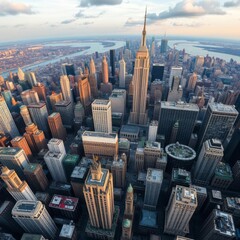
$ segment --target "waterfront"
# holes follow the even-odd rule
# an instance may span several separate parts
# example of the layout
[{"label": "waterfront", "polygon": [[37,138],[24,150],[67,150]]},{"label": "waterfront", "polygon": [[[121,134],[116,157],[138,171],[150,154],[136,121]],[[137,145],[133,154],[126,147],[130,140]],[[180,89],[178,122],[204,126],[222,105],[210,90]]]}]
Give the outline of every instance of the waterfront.
[{"label": "waterfront", "polygon": [[[222,59],[228,62],[232,59],[240,63],[240,56],[233,55],[225,53],[219,52],[217,52],[217,47],[218,48],[220,49],[224,47],[222,46],[221,46],[213,44],[207,44],[196,41],[176,40],[169,40],[168,44],[171,49],[172,47],[173,49],[174,45],[177,50],[181,50],[185,49],[186,53],[190,54],[190,55],[194,56],[198,55],[205,56],[208,54],[209,56]],[[210,51],[206,50],[207,48],[211,49],[215,49],[216,51]]]}]

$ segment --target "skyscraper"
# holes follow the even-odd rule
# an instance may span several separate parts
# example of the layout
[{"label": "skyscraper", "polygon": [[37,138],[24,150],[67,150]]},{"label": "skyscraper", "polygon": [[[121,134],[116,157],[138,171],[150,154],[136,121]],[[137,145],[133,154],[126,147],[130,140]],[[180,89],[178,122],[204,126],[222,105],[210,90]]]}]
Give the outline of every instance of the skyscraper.
[{"label": "skyscraper", "polygon": [[163,80],[164,70],[164,64],[153,63],[151,74],[151,82],[155,81],[157,79],[161,81]]},{"label": "skyscraper", "polygon": [[33,90],[37,92],[38,95],[40,100],[45,102],[47,101],[46,92],[46,88],[44,84],[39,82],[33,87]]},{"label": "skyscraper", "polygon": [[64,75],[68,75],[66,76],[70,75],[75,76],[75,72],[74,65],[72,64],[65,63],[63,64],[62,65],[62,74]]},{"label": "skyscraper", "polygon": [[126,175],[127,165],[126,159],[121,159],[123,158],[117,159],[116,157],[112,163],[111,167],[111,171],[113,178],[114,187],[119,188],[123,188],[125,187]]},{"label": "skyscraper", "polygon": [[207,185],[209,184],[212,177],[219,162],[222,160],[223,156],[223,152],[224,150],[222,145],[220,141],[216,139],[209,139],[203,143],[202,147],[197,160],[194,171],[194,177],[196,184],[200,184]]},{"label": "skyscraper", "polygon": [[32,158],[32,153],[30,148],[27,142],[25,137],[23,137],[19,136],[21,137],[16,137],[13,139],[11,141],[12,146],[15,147],[22,148],[30,161]]},{"label": "skyscraper", "polygon": [[13,138],[17,136],[19,136],[19,132],[13,119],[11,114],[3,97],[1,95],[0,98],[0,131],[4,132],[5,134],[8,133]]},{"label": "skyscraper", "polygon": [[197,193],[195,189],[186,187],[180,186],[177,185],[172,191],[168,204],[166,209],[165,218],[164,232],[169,234],[178,235],[184,235],[188,233],[189,233],[189,222],[197,207]]},{"label": "skyscraper", "polygon": [[51,174],[52,178],[56,181],[62,182],[66,182],[67,181],[65,173],[62,162],[66,154],[66,153],[63,141],[62,140],[53,138],[53,139],[50,140],[47,145],[48,145],[49,151],[45,154],[44,159]]},{"label": "skyscraper", "polygon": [[168,43],[168,39],[167,41],[166,34],[162,40],[161,38],[161,43],[160,52],[162,53],[166,53],[167,51]]},{"label": "skyscraper", "polygon": [[112,49],[110,51],[110,60],[111,72],[111,76],[115,76],[115,51],[116,50]]},{"label": "skyscraper", "polygon": [[173,87],[172,86],[174,76],[175,78],[178,77],[179,79],[179,83],[180,81],[182,76],[183,68],[181,67],[172,67],[170,72],[169,83],[169,88]]},{"label": "skyscraper", "polygon": [[130,114],[130,123],[136,124],[145,125],[147,124],[148,116],[146,109],[147,93],[148,81],[150,64],[149,55],[148,49],[146,45],[146,13],[145,14],[144,27],[142,32],[142,36],[141,45],[138,51],[136,56],[135,63],[133,79],[134,90],[133,97],[133,101],[132,110]]},{"label": "skyscraper", "polygon": [[93,98],[97,98],[98,97],[98,93],[97,78],[95,64],[93,58],[91,58],[89,66],[90,71],[89,78],[89,82],[91,90],[91,95],[92,93]]},{"label": "skyscraper", "polygon": [[119,87],[121,88],[125,88],[125,82],[126,68],[126,64],[123,58],[119,61],[119,69],[120,67],[119,72]]},{"label": "skyscraper", "polygon": [[64,101],[57,102],[55,105],[56,112],[58,112],[60,113],[63,125],[67,128],[71,128],[73,123],[73,117],[74,119],[73,112],[73,104],[68,100],[62,100]]},{"label": "skyscraper", "polygon": [[23,171],[23,170],[29,163],[28,159],[23,149],[10,147],[12,148],[5,147],[1,147],[0,150],[0,161],[3,165],[8,167],[10,169],[14,169],[20,177],[20,178],[24,179],[25,177]]},{"label": "skyscraper", "polygon": [[20,113],[23,119],[26,126],[32,123],[32,120],[28,109],[26,105],[22,105],[20,108]]},{"label": "skyscraper", "polygon": [[40,99],[39,101],[39,97],[37,92],[33,90],[26,90],[22,92],[21,95],[22,100],[24,104],[24,105],[28,105],[34,103],[39,103]]},{"label": "skyscraper", "polygon": [[180,84],[180,78],[178,77],[173,77],[172,84],[169,90],[168,94],[167,101],[173,102],[177,102],[181,100],[183,93],[182,86]]},{"label": "skyscraper", "polygon": [[34,72],[26,72],[25,75],[25,79],[27,80],[31,87],[33,87],[37,85],[37,82],[36,77]]},{"label": "skyscraper", "polygon": [[55,110],[56,112],[55,104],[58,102],[63,101],[63,97],[62,93],[56,93],[54,92],[49,96],[50,100],[51,106],[54,112]]},{"label": "skyscraper", "polygon": [[23,228],[25,232],[30,233],[38,234],[42,234],[45,238],[50,239],[54,239],[56,235],[57,231],[57,227],[43,204],[39,201],[33,201],[19,200],[15,205],[12,211],[12,216],[15,221]]},{"label": "skyscraper", "polygon": [[73,97],[71,92],[70,83],[69,79],[68,79],[67,75],[64,75],[60,77],[60,82],[61,88],[63,95],[64,100],[67,101],[71,101],[72,104],[73,102]]},{"label": "skyscraper", "polygon": [[96,132],[102,132],[111,133],[112,131],[112,116],[111,101],[102,99],[96,99],[92,104],[92,112],[94,124],[94,128]]},{"label": "skyscraper", "polygon": [[50,129],[53,138],[57,138],[63,140],[67,139],[66,138],[66,130],[63,125],[62,122],[61,115],[58,113],[55,112],[48,116],[48,122]]},{"label": "skyscraper", "polygon": [[112,228],[114,217],[115,208],[114,203],[113,185],[113,181],[112,174],[106,169],[101,168],[101,163],[96,161],[95,157],[91,166],[89,173],[85,181],[85,185],[83,190],[86,203],[87,207],[91,226],[98,229],[111,230]]},{"label": "skyscraper", "polygon": [[112,92],[112,93],[109,98],[110,102],[111,100],[111,105],[112,113],[120,113],[124,116],[125,115],[126,103],[126,97],[127,95],[126,90],[122,89],[114,89]]},{"label": "skyscraper", "polygon": [[78,80],[78,87],[80,96],[80,100],[83,105],[85,108],[91,104],[91,90],[89,82],[87,77],[83,77]]},{"label": "skyscraper", "polygon": [[49,135],[49,129],[47,120],[48,116],[48,111],[45,103],[41,102],[37,104],[32,104],[28,105],[28,107],[31,117],[33,121],[37,126],[40,130],[44,131],[44,132],[47,138]]},{"label": "skyscraper", "polygon": [[206,140],[214,138],[219,139],[223,144],[226,139],[229,133],[232,128],[235,121],[238,115],[238,113],[234,106],[229,105],[225,105],[218,103],[209,103],[203,121],[199,134],[198,143],[199,149]]},{"label": "skyscraper", "polygon": [[105,83],[105,84],[109,82],[109,72],[108,65],[107,61],[106,56],[103,56],[102,63],[102,73],[103,83]]},{"label": "skyscraper", "polygon": [[161,187],[163,180],[163,171],[159,169],[148,168],[147,170],[146,183],[144,199],[144,207],[146,208],[155,209],[157,205],[161,189]]},{"label": "skyscraper", "polygon": [[190,91],[194,91],[196,85],[197,79],[197,74],[194,72],[189,78],[188,83],[188,87],[186,88]]},{"label": "skyscraper", "polygon": [[28,185],[26,181],[21,181],[20,179],[14,170],[10,170],[6,167],[2,167],[1,169],[2,173],[1,176],[2,180],[6,183],[7,187],[7,190],[12,196],[16,201],[21,200],[37,200],[34,194]]}]

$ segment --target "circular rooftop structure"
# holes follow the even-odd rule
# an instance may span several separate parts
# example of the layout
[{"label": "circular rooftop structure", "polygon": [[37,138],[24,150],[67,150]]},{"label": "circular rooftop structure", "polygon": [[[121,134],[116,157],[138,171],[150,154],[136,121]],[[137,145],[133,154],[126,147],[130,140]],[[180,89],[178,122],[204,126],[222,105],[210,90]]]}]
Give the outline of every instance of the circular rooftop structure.
[{"label": "circular rooftop structure", "polygon": [[189,161],[193,160],[196,156],[196,152],[191,148],[185,145],[179,144],[178,142],[176,143],[167,145],[165,149],[166,153],[172,158],[179,160],[185,161]]}]

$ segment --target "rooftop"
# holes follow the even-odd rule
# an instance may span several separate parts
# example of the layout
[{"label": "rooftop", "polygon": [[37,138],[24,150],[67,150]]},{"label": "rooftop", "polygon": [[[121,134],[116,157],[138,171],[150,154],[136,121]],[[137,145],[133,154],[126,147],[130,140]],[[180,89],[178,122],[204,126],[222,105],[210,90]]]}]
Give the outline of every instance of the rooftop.
[{"label": "rooftop", "polygon": [[147,173],[146,180],[154,182],[162,182],[163,180],[163,171],[160,169],[158,169],[148,168]]},{"label": "rooftop", "polygon": [[93,104],[98,105],[107,105],[111,102],[109,100],[101,99],[95,99],[93,103],[91,104],[95,105]]},{"label": "rooftop", "polygon": [[219,232],[219,234],[227,236],[235,236],[235,228],[233,220],[232,215],[221,211],[219,210],[215,210],[214,215],[214,222],[215,230]]},{"label": "rooftop", "polygon": [[47,105],[43,102],[38,102],[40,103],[32,103],[28,105],[28,108],[41,108]]},{"label": "rooftop", "polygon": [[232,167],[228,166],[230,165],[222,162],[220,162],[216,168],[215,172],[215,176],[228,180],[232,180],[233,178],[233,176],[231,168]]},{"label": "rooftop", "polygon": [[34,163],[29,163],[28,165],[24,167],[24,171],[33,172],[40,166],[40,164]]},{"label": "rooftop", "polygon": [[43,238],[43,236],[42,235],[34,234],[24,233],[22,236],[21,240],[42,240]]},{"label": "rooftop", "polygon": [[175,189],[175,193],[176,201],[187,204],[189,204],[197,206],[197,193],[195,189],[194,188],[190,188],[177,185]]},{"label": "rooftop", "polygon": [[88,172],[88,168],[83,166],[76,166],[73,171],[71,175],[71,178],[74,178],[83,179],[87,172]]},{"label": "rooftop", "polygon": [[102,176],[100,180],[99,181],[95,180],[92,179],[92,175],[91,172],[89,173],[85,182],[86,185],[101,186],[103,186],[107,177],[107,175],[109,171],[110,170],[102,168],[101,170],[102,172]]},{"label": "rooftop", "polygon": [[150,211],[143,209],[141,213],[141,219],[139,225],[145,227],[157,228],[158,227],[157,222],[157,212],[155,211]]},{"label": "rooftop", "polygon": [[222,200],[222,195],[221,191],[215,190],[210,191],[212,192],[212,197],[215,199]]},{"label": "rooftop", "polygon": [[208,105],[210,109],[214,112],[219,113],[226,113],[231,114],[238,115],[238,111],[234,108],[236,107],[232,105],[226,105],[221,103],[217,103],[213,102],[215,103],[209,103],[209,105]]},{"label": "rooftop", "polygon": [[240,198],[234,197],[226,197],[226,199],[227,207],[233,210],[235,209],[239,211],[240,209]]},{"label": "rooftop", "polygon": [[59,237],[65,237],[71,239],[73,235],[75,228],[75,226],[70,223],[71,224],[64,224],[62,227]]},{"label": "rooftop", "polygon": [[145,148],[148,148],[161,150],[161,144],[158,142],[147,141],[146,143],[145,141]]},{"label": "rooftop", "polygon": [[76,198],[68,196],[58,195],[55,194],[52,199],[49,205],[49,207],[61,209],[69,211],[74,211],[76,208],[79,200]]},{"label": "rooftop", "polygon": [[55,102],[55,106],[59,107],[63,107],[67,106],[71,104],[71,101],[70,100],[66,101],[68,100],[63,100],[61,101],[60,101],[56,103]]},{"label": "rooftop", "polygon": [[126,90],[120,89],[114,89],[112,92],[112,93],[109,98],[109,99],[114,98],[121,98],[125,96],[126,96]]},{"label": "rooftop", "polygon": [[115,139],[117,136],[117,134],[113,133],[95,132],[96,131],[84,131],[82,135],[84,138],[84,136],[93,137],[97,137],[108,138]]},{"label": "rooftop", "polygon": [[207,189],[205,187],[201,187],[196,185],[191,185],[191,187],[195,189],[197,193],[202,194],[208,195],[207,194]]},{"label": "rooftop", "polygon": [[166,102],[162,101],[161,104],[161,108],[164,109],[173,109],[177,110],[192,111],[197,111],[198,113],[199,109],[199,108],[197,104],[190,103],[186,103],[181,101],[175,102]]},{"label": "rooftop", "polygon": [[186,169],[182,169],[178,168],[180,169],[173,169],[172,174],[172,180],[175,181],[180,181],[186,183],[191,184],[191,173],[185,170]]},{"label": "rooftop", "polygon": [[196,156],[196,152],[191,148],[185,145],[179,144],[178,142],[176,143],[171,144],[167,146],[166,146],[165,150],[168,155],[173,158],[180,160],[186,161],[193,160]]},{"label": "rooftop", "polygon": [[39,201],[21,200],[19,200],[15,205],[12,210],[12,215],[27,216],[34,216],[38,214],[40,209],[42,208],[43,204]]},{"label": "rooftop", "polygon": [[139,134],[140,128],[137,126],[123,125],[122,126],[120,132],[122,133],[123,131],[123,133],[127,132],[128,133]]},{"label": "rooftop", "polygon": [[22,151],[24,151],[20,148],[18,148],[10,147],[11,148],[5,147],[0,147],[0,155],[13,155],[13,156],[17,154]]}]

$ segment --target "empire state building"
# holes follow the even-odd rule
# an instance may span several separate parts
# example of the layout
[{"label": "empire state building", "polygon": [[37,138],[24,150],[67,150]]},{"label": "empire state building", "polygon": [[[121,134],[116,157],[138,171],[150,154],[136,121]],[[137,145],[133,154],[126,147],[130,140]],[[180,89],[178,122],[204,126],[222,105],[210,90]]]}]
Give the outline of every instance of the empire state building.
[{"label": "empire state building", "polygon": [[144,27],[142,32],[142,36],[141,45],[136,55],[134,71],[133,80],[133,90],[134,88],[133,97],[133,101],[132,110],[130,114],[130,123],[135,124],[145,125],[147,124],[148,116],[146,109],[147,94],[148,82],[150,63],[149,57],[149,53],[148,49],[146,45],[146,15],[147,11],[145,12]]}]

